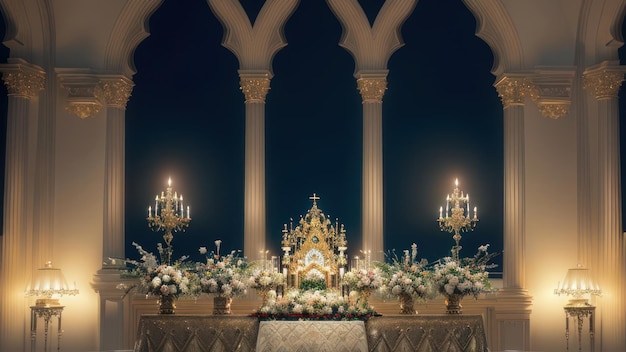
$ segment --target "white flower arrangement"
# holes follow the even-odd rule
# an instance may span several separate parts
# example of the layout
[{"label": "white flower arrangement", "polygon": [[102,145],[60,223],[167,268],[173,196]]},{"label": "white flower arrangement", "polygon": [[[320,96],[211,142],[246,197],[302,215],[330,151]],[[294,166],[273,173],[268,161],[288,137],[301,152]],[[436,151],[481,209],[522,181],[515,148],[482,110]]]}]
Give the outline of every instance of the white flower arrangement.
[{"label": "white flower arrangement", "polygon": [[285,281],[284,275],[281,273],[269,270],[261,269],[255,269],[252,273],[247,282],[248,287],[254,288],[258,290],[266,290],[275,289],[279,285],[283,285]]},{"label": "white flower arrangement", "polygon": [[[197,275],[182,263],[188,258],[185,255],[172,265],[166,264],[159,264],[155,254],[145,251],[139,244],[132,242],[141,256],[140,260],[124,260],[124,262],[133,266],[132,270],[126,270],[122,273],[122,277],[133,278],[139,278],[139,284],[128,287],[123,287],[127,293],[131,290],[136,287],[142,292],[148,295],[163,296],[172,296],[177,298],[181,295],[188,295],[192,296],[196,295],[199,290]],[[157,246],[160,253],[164,251],[160,244]]]},{"label": "white flower arrangement", "polygon": [[[247,290],[244,277],[246,276],[247,264],[245,257],[239,257],[238,252],[234,250],[231,253],[225,256],[214,254],[207,256],[206,263],[196,263],[196,269],[198,273],[199,281],[202,292],[230,298],[246,294]],[[202,255],[207,253],[206,247],[200,247],[199,251]],[[221,240],[215,241],[217,247],[217,254],[219,252]]]},{"label": "white flower arrangement", "polygon": [[366,319],[376,314],[374,310],[369,307],[363,307],[356,305],[356,300],[344,298],[341,294],[333,290],[308,290],[304,291],[296,289],[290,289],[281,297],[277,296],[274,290],[269,292],[267,302],[251,315],[264,319],[283,320],[298,320],[302,319],[317,320],[347,320]]},{"label": "white flower arrangement", "polygon": [[351,290],[355,290],[360,292],[365,291],[371,291],[375,290],[379,288],[383,285],[383,279],[379,268],[373,268],[369,269],[353,269],[344,274],[342,280],[342,284],[347,285]]},{"label": "white flower arrangement", "polygon": [[463,258],[458,261],[454,260],[450,257],[445,257],[433,266],[433,284],[437,289],[439,293],[446,295],[473,295],[475,299],[479,294],[495,291],[488,278],[489,274],[487,269],[495,267],[495,264],[489,264],[488,261],[499,253],[488,253],[489,244],[478,247],[478,251],[474,257],[468,258]]},{"label": "white flower arrangement", "polygon": [[396,254],[394,249],[387,256],[391,259],[389,263],[385,262],[380,263],[376,261],[375,265],[381,269],[385,280],[384,293],[391,296],[398,297],[404,295],[409,295],[416,298],[423,299],[430,298],[432,290],[431,288],[430,273],[425,267],[428,263],[425,259],[417,260],[417,246],[414,242],[411,246],[411,252],[404,250],[404,256],[400,259]]}]

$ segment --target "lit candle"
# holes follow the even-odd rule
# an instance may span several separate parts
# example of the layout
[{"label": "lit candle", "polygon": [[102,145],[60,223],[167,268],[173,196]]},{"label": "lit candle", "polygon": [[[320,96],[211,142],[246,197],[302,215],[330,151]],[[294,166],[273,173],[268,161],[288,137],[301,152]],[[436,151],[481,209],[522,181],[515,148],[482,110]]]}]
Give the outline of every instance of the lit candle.
[{"label": "lit candle", "polygon": [[171,187],[171,178],[172,177],[168,178],[168,187]]},{"label": "lit candle", "polygon": [[442,217],[443,207],[440,207],[440,213],[439,217],[441,220]]},{"label": "lit candle", "polygon": [[149,206],[149,210],[148,214],[149,216],[147,217],[151,218],[152,217],[151,213],[152,215],[151,210],[151,206]]},{"label": "lit candle", "polygon": [[155,198],[155,216],[157,216],[158,212],[158,205],[159,199],[158,194]]},{"label": "lit candle", "polygon": [[190,218],[190,209],[188,205],[187,208],[187,218]]},{"label": "lit candle", "polygon": [[447,195],[446,202],[446,217],[448,217],[449,209],[449,197],[450,199],[449,195]]},{"label": "lit candle", "polygon": [[467,218],[471,217],[470,216],[470,211],[469,198],[469,194],[466,195],[467,205]]},{"label": "lit candle", "polygon": [[477,208],[475,205],[474,210],[474,219],[477,219]]},{"label": "lit candle", "polygon": [[182,210],[184,209],[183,202],[183,197],[181,193],[179,200],[180,200],[181,216],[182,218]]},{"label": "lit candle", "polygon": [[458,187],[458,178],[456,178],[455,181],[455,188]]}]

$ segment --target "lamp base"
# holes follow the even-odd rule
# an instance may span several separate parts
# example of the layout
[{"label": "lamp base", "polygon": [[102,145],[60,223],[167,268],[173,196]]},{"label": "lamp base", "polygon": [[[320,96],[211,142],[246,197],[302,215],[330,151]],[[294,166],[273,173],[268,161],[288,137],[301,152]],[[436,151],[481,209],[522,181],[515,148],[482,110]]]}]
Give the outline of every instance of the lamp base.
[{"label": "lamp base", "polygon": [[41,299],[37,299],[36,302],[35,306],[42,307],[51,307],[60,306],[60,304],[59,299],[49,298],[39,298]]}]

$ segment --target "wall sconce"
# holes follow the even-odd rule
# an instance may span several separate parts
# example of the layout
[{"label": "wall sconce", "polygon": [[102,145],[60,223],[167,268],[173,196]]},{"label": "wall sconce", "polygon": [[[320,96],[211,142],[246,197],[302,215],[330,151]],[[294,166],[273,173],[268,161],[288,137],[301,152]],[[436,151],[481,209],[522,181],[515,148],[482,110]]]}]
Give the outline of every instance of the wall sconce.
[{"label": "wall sconce", "polygon": [[578,334],[578,350],[581,351],[582,341],[582,331],[583,321],[585,317],[589,317],[589,325],[590,341],[591,347],[590,351],[594,352],[594,319],[595,307],[588,302],[588,295],[601,295],[601,290],[597,283],[592,278],[588,269],[579,264],[576,268],[569,269],[562,284],[555,290],[555,294],[572,296],[564,307],[566,318],[566,350],[569,351],[569,318],[572,317],[576,319]]},{"label": "wall sconce", "polygon": [[80,292],[75,288],[70,290],[60,269],[52,267],[52,261],[47,261],[44,268],[39,268],[25,292],[26,296],[33,296],[38,297],[35,305],[31,307],[31,351],[36,350],[37,318],[44,318],[44,329],[45,333],[44,340],[44,351],[48,351],[48,334],[50,321],[52,317],[58,317],[57,340],[57,349],[60,350],[60,341],[62,333],[61,326],[61,317],[64,306],[60,305],[59,297],[65,295],[76,295]]}]

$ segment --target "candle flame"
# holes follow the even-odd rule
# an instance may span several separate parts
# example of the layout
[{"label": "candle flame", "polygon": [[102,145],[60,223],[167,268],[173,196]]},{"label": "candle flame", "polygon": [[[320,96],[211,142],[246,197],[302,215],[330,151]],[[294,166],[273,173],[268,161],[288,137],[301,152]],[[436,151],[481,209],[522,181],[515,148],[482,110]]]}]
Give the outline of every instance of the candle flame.
[{"label": "candle flame", "polygon": [[168,178],[168,187],[172,186],[171,185],[171,178],[172,177]]},{"label": "candle flame", "polygon": [[456,178],[455,181],[455,186],[458,186],[458,178]]}]

